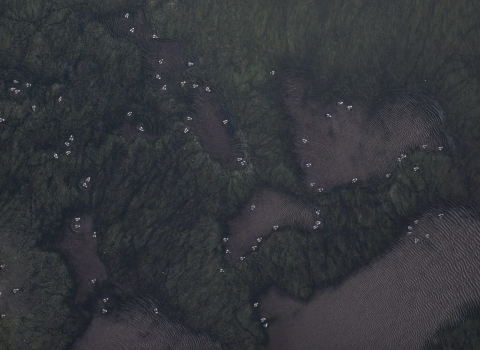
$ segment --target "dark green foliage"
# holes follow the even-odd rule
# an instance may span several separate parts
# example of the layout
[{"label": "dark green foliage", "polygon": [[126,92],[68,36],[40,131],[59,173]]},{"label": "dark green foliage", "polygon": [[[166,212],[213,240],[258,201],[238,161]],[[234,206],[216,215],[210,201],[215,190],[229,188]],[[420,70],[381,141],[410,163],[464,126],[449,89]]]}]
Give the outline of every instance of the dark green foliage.
[{"label": "dark green foliage", "polygon": [[[54,349],[65,349],[70,339],[84,328],[82,321],[74,324],[69,313],[77,306],[67,306],[75,294],[55,247],[72,212],[87,211],[93,215],[100,247],[100,256],[121,299],[148,293],[163,303],[167,314],[178,316],[190,328],[215,334],[228,349],[254,349],[266,337],[250,302],[270,284],[277,284],[295,296],[308,299],[316,287],[336,283],[389,247],[400,232],[401,222],[434,202],[455,199],[467,199],[480,207],[478,167],[479,112],[477,3],[464,1],[353,2],[261,1],[68,1],[64,2],[7,0],[0,5],[0,117],[6,120],[0,124],[0,207],[3,213],[17,212],[19,216],[9,216],[12,227],[27,226],[17,239],[23,241],[28,232],[35,232],[27,248],[20,245],[33,267],[48,258],[65,281],[51,306],[66,323],[37,341]],[[293,158],[289,119],[282,108],[277,78],[268,72],[285,68],[304,69],[321,88],[310,92],[314,98],[330,100],[340,95],[350,99],[375,98],[390,88],[431,95],[443,107],[455,148],[447,153],[413,153],[393,171],[390,179],[372,179],[368,186],[344,185],[330,194],[317,197],[307,194]],[[185,72],[185,79],[207,85],[221,93],[234,120],[236,135],[245,145],[247,167],[234,170],[225,169],[211,159],[191,133],[183,134],[182,114],[189,108],[187,94],[160,95],[147,81],[141,50],[132,39],[113,37],[104,20],[142,6],[150,27],[160,38],[178,39],[196,65]],[[228,269],[222,253],[222,239],[227,229],[225,223],[239,211],[255,189],[266,185],[284,190],[322,209],[326,229],[318,234],[296,230],[282,230],[268,239],[242,264]],[[140,120],[155,125],[155,140],[131,139],[117,131],[126,123]],[[2,342],[13,348],[18,338],[11,324],[0,320]],[[87,191],[79,188],[79,180],[90,175],[93,183]],[[38,287],[51,277],[45,269],[38,271]],[[25,322],[25,334],[36,335],[35,325]],[[48,253],[33,246],[38,241],[55,250]],[[71,134],[75,138],[69,147],[64,144]],[[45,287],[40,298],[54,292]],[[18,95],[8,89],[21,86]],[[48,312],[43,323],[52,324]]]},{"label": "dark green foliage", "polygon": [[2,317],[0,324],[0,343],[2,349],[20,349],[26,346],[30,349],[64,349],[72,342],[73,338],[80,334],[80,329],[85,325],[87,320],[72,309],[70,304],[66,302],[72,290],[72,280],[63,262],[57,253],[40,250],[35,244],[41,235],[34,216],[30,208],[20,205],[27,198],[18,195],[3,203],[1,210],[0,237],[2,243],[0,247],[0,284],[1,294],[0,305]]}]

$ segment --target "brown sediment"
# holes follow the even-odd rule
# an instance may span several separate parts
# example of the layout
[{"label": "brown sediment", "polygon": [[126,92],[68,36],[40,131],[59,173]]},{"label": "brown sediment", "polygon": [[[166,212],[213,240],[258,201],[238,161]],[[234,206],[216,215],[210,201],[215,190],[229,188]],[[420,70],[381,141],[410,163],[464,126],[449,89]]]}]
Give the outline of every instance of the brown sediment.
[{"label": "brown sediment", "polygon": [[61,252],[66,256],[69,263],[75,272],[78,287],[77,288],[76,302],[84,302],[93,291],[96,285],[107,279],[107,272],[105,266],[98,256],[98,245],[93,228],[93,217],[87,214],[83,214],[76,217],[72,218],[61,242],[60,247]]},{"label": "brown sediment", "polygon": [[480,272],[478,268],[480,261],[480,217],[469,209],[461,206],[437,208],[428,211],[405,227],[403,236],[393,249],[344,281],[342,285],[317,292],[310,302],[306,302],[294,299],[272,288],[260,302],[260,316],[266,318],[268,323],[269,342],[267,349],[282,350],[326,348],[324,349],[421,349],[426,342],[434,339],[435,333],[440,327],[459,322],[467,311],[466,306],[472,307],[480,305]]},{"label": "brown sediment", "polygon": [[192,131],[198,138],[204,150],[209,154],[211,158],[217,161],[224,167],[232,167],[239,162],[237,160],[240,156],[239,147],[233,136],[232,120],[220,96],[214,91],[208,92],[203,88],[199,87],[193,90],[192,103],[192,113],[187,114],[184,118],[184,122],[191,127]]},{"label": "brown sediment", "polygon": [[266,237],[272,233],[280,230],[285,227],[297,227],[308,230],[320,230],[323,226],[323,222],[319,217],[320,213],[319,209],[307,204],[288,195],[277,191],[268,189],[257,192],[248,202],[239,216],[235,218],[228,223],[230,233],[224,247],[230,252],[225,254],[226,259],[231,263],[235,263],[243,256],[247,253],[253,251],[251,248],[257,246],[256,251],[262,244],[257,239]]},{"label": "brown sediment", "polygon": [[402,156],[415,149],[436,150],[440,147],[447,149],[450,145],[444,126],[444,113],[435,101],[427,97],[413,95],[406,93],[395,93],[384,98],[371,101],[324,101],[307,97],[310,83],[305,76],[297,72],[290,72],[285,75],[282,84],[284,104],[293,121],[292,126],[297,161],[303,170],[307,187],[317,192],[330,191],[337,185],[366,180],[373,176],[384,176],[395,168]]},{"label": "brown sediment", "polygon": [[206,334],[193,332],[181,324],[173,321],[164,316],[158,304],[150,300],[143,300],[128,305],[121,310],[110,315],[110,313],[95,316],[86,333],[73,345],[72,350],[107,350],[130,349],[172,349],[185,350],[190,349],[207,350],[222,349],[221,343],[212,339]]}]

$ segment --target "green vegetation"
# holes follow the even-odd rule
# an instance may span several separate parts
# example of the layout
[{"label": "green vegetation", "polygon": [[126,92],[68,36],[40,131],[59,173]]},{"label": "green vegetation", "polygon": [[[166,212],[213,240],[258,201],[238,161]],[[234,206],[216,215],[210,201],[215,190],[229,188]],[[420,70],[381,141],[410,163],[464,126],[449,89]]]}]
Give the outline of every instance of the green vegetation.
[{"label": "green vegetation", "polygon": [[[480,134],[479,73],[475,63],[479,53],[477,16],[479,4],[466,1],[321,1],[301,0],[131,1],[72,1],[6,0],[0,6],[0,117],[6,120],[0,124],[0,200],[2,249],[7,226],[15,230],[0,258],[7,268],[0,272],[0,287],[10,265],[9,246],[24,253],[26,266],[9,273],[22,277],[28,270],[38,291],[30,297],[49,302],[48,309],[36,308],[31,312],[49,331],[37,337],[38,325],[24,321],[20,336],[9,318],[0,319],[0,341],[13,350],[24,337],[37,340],[37,348],[65,349],[74,334],[79,334],[86,326],[74,313],[72,279],[54,248],[74,212],[93,213],[102,258],[118,294],[125,299],[147,294],[161,302],[171,317],[180,318],[188,327],[218,336],[227,349],[254,349],[267,338],[250,302],[270,284],[277,284],[297,297],[308,298],[316,288],[337,282],[384,251],[404,229],[403,220],[420,212],[434,202],[461,199],[480,204],[478,195],[480,158],[475,151]],[[447,153],[413,153],[393,173],[391,180],[373,180],[368,186],[347,185],[330,194],[317,197],[308,195],[293,161],[288,116],[283,113],[276,78],[267,72],[287,68],[307,70],[318,84],[312,94],[324,98],[373,98],[386,90],[400,89],[432,95],[444,109],[456,149]],[[247,153],[247,168],[228,172],[210,159],[190,133],[184,135],[181,115],[189,106],[185,95],[158,95],[142,68],[141,50],[133,41],[112,37],[103,20],[142,6],[150,25],[160,38],[181,39],[190,55],[202,57],[202,63],[186,73],[190,80],[204,82],[223,94]],[[261,244],[259,251],[234,268],[226,267],[221,245],[226,219],[234,215],[255,189],[266,185],[282,189],[321,207],[325,218],[334,228],[316,234],[285,229]],[[156,125],[156,142],[138,139],[131,143],[113,132],[125,122],[127,110]],[[77,185],[84,176],[92,176],[92,187],[85,192]],[[58,291],[54,293],[47,283],[54,275]],[[452,339],[463,332],[457,331],[444,334]],[[64,146],[70,135],[76,137],[70,146]],[[21,91],[16,94],[9,88],[18,86]],[[23,309],[22,303],[9,305]],[[422,169],[414,174],[412,166]],[[63,327],[55,327],[61,318]]]}]

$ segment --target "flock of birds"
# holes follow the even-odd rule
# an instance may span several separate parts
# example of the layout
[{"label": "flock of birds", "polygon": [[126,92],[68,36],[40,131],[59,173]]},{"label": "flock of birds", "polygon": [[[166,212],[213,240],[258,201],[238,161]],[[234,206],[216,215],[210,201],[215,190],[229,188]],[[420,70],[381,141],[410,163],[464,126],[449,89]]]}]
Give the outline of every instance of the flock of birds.
[{"label": "flock of birds", "polygon": [[[350,278],[339,288],[318,293],[311,302],[305,305],[271,292],[262,301],[260,324],[266,329],[269,325],[267,318],[277,319],[270,334],[270,349],[293,349],[301,338],[305,349],[314,347],[315,342],[322,342],[332,349],[354,346],[364,349],[372,348],[372,344],[389,347],[401,343],[411,348],[417,348],[434,332],[439,323],[459,319],[461,304],[480,298],[474,287],[480,286],[480,278],[473,267],[480,262],[472,250],[471,239],[478,245],[477,234],[480,229],[479,218],[466,208],[460,206],[428,212],[409,226],[405,236],[394,249]],[[292,120],[295,152],[307,187],[317,193],[332,192],[335,187],[350,183],[361,183],[374,176],[389,178],[396,165],[404,160],[409,152],[420,150],[440,151],[454,147],[445,129],[444,111],[430,98],[402,93],[377,101],[360,101],[350,104],[343,101],[327,102],[305,99],[307,85],[305,77],[297,71],[281,73],[281,89],[285,108]],[[147,27],[144,12],[139,11],[106,21],[115,36],[134,38],[143,53],[145,67],[151,76],[151,81],[159,93],[172,93],[190,87],[191,112],[184,116],[184,133],[193,132],[211,158],[227,168],[246,167],[246,157],[236,138],[231,116],[221,95],[212,88],[183,80],[183,72],[196,63],[186,60],[182,44],[172,40],[162,40]],[[254,193],[239,215],[228,222],[229,235],[222,238],[225,257],[231,266],[246,259],[248,252],[258,251],[261,241],[283,227],[296,227],[306,230],[317,230],[324,227],[320,209],[290,195],[276,190],[263,189]],[[179,341],[205,349],[220,348],[220,344],[203,335],[197,335],[159,315],[157,306],[149,302],[138,308],[126,308],[116,320],[96,317],[86,334],[77,344],[75,349],[94,348],[90,339],[104,339],[101,348],[108,349],[138,341],[141,323],[165,333],[171,341]],[[95,283],[108,280],[106,269],[97,254],[96,234],[91,217],[86,214],[71,218],[70,229],[60,247],[70,260],[81,280],[76,301],[85,301]],[[155,126],[147,120],[142,120],[129,111],[126,122],[114,132],[124,136],[131,142],[140,137],[152,142],[157,138]],[[9,92],[17,97],[33,85],[14,80]],[[52,156],[58,160],[61,155],[70,156],[74,134],[64,141],[65,151],[54,151]],[[78,180],[78,187],[83,190],[91,189],[92,176],[85,176]],[[397,324],[385,323],[385,319],[398,312]],[[153,336],[148,342],[157,345],[167,340]],[[453,281],[458,288],[451,292],[443,290]],[[413,242],[417,248],[413,250],[404,248],[407,242]],[[276,311],[281,303],[289,306],[280,314]],[[449,279],[436,278],[436,274],[447,275]],[[31,110],[35,113],[39,107],[33,103]],[[451,234],[452,230],[459,232],[458,239]],[[463,276],[473,278],[467,284]],[[421,168],[416,166],[412,170],[417,173]],[[225,268],[219,268],[220,273],[226,273]],[[102,307],[102,313],[107,313],[106,307]],[[153,310],[156,319],[147,310]],[[368,314],[368,323],[362,317]],[[260,307],[257,301],[252,307]],[[427,297],[434,292],[435,298]],[[136,328],[129,334],[134,323]]]}]

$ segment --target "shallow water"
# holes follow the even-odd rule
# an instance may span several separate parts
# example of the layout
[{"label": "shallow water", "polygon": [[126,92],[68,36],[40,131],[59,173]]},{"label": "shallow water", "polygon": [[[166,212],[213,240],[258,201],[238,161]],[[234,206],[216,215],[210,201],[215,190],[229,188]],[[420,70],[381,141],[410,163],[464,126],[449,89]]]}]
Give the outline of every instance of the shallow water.
[{"label": "shallow water", "polygon": [[408,349],[421,349],[426,342],[432,340],[438,327],[457,323],[465,313],[465,307],[479,306],[480,300],[480,275],[478,271],[480,235],[480,217],[461,207],[434,209],[420,216],[417,224],[410,222],[403,232],[403,236],[391,250],[344,281],[340,286],[320,291],[308,303],[297,301],[287,296],[281,296],[273,288],[260,303],[260,315],[267,318],[269,338],[268,349]]},{"label": "shallow water", "polygon": [[372,101],[358,100],[351,101],[340,99],[336,101],[313,100],[306,96],[306,78],[299,72],[289,72],[282,79],[283,96],[286,109],[293,119],[293,135],[298,162],[304,173],[305,185],[313,193],[329,192],[336,186],[349,183],[364,182],[373,177],[388,178],[399,163],[416,150],[431,151],[447,151],[453,147],[446,133],[444,122],[444,113],[435,101],[428,98],[401,93],[388,95]]},{"label": "shallow water", "polygon": [[[89,322],[103,316],[97,306],[107,294],[112,297],[108,308],[121,307],[122,301],[149,294],[163,306],[167,319],[175,319],[191,331],[207,332],[229,349],[255,349],[267,340],[268,331],[261,324],[251,298],[272,285],[282,285],[292,296],[306,298],[318,289],[356,280],[367,270],[351,275],[385,252],[398,238],[403,222],[444,201],[465,200],[480,210],[478,141],[480,137],[478,59],[478,3],[465,1],[319,1],[208,1],[180,0],[151,2],[123,0],[48,3],[8,0],[0,5],[0,213],[9,226],[7,239],[0,260],[6,267],[0,273],[0,344],[12,350],[27,342],[30,349],[66,349],[86,331]],[[236,235],[235,219],[249,199],[268,187],[287,194],[294,207],[266,205],[266,215],[254,217],[244,237],[262,240],[258,249],[240,264],[229,265],[223,238]],[[312,116],[333,109],[342,117],[338,124],[294,127],[283,94],[282,75],[299,70],[308,77],[301,106]],[[72,265],[59,247],[70,227],[71,213],[92,213],[97,234],[97,255],[85,255],[87,263],[96,256],[103,265],[82,263],[82,249],[74,250],[77,258]],[[297,142],[306,135],[320,135],[313,170],[328,155],[331,167],[323,192],[309,193],[309,160],[299,162]],[[192,86],[211,89],[222,106],[199,99],[198,110],[206,124],[218,119],[219,123],[198,131],[184,119],[193,112]],[[74,302],[82,286],[76,282],[75,265],[87,272],[105,265],[104,281],[85,293],[85,303]],[[322,209],[322,218],[330,225],[321,231],[303,229],[309,225],[290,225],[292,212],[301,215],[303,206]],[[448,313],[417,329],[427,339],[444,318],[455,319],[456,301],[448,304]],[[454,148],[424,151],[418,136],[429,138],[439,148],[443,131],[452,137]],[[363,153],[358,151],[368,130],[378,145],[377,127],[386,148],[380,152],[366,142]],[[459,319],[463,349],[474,343],[474,332]],[[441,130],[423,118],[416,124],[417,108],[442,120]],[[399,93],[414,97],[409,109],[399,102],[379,100]],[[229,120],[235,121],[233,137],[222,126],[226,105]],[[265,230],[277,219],[286,225],[279,235]],[[13,270],[7,270],[17,252],[27,259]],[[399,305],[392,291],[377,302]],[[13,294],[14,279],[32,282]],[[370,178],[372,170],[392,175],[380,181]],[[369,123],[368,115],[381,113],[383,124]],[[405,151],[411,152],[398,164],[388,165]],[[457,292],[465,301],[470,294],[467,287]],[[407,307],[406,311],[417,322],[422,318]],[[361,161],[362,155],[370,156],[367,169]],[[426,305],[422,312],[434,312],[437,307]],[[350,110],[341,109],[338,101],[354,107]],[[364,327],[379,327],[377,318]],[[23,288],[29,297],[11,299],[20,296]],[[323,142],[344,132],[343,137]]]},{"label": "shallow water", "polygon": [[71,348],[75,350],[85,350],[144,349],[202,349],[206,350],[223,349],[218,341],[214,341],[204,334],[196,334],[190,331],[180,324],[172,321],[163,315],[156,302],[147,299],[135,301],[124,306],[122,311],[107,316],[108,311],[101,315],[95,316],[89,328],[82,338]]},{"label": "shallow water", "polygon": [[302,229],[312,231],[316,230],[320,231],[323,226],[322,220],[320,217],[321,211],[317,208],[302,202],[289,195],[269,189],[256,192],[242,210],[242,212],[229,222],[229,234],[226,238],[225,245],[226,251],[225,258],[232,264],[239,261],[240,258],[246,259],[246,255],[250,252],[258,251],[262,246],[261,242],[265,239],[272,235],[275,240],[275,234],[281,234],[281,231],[287,227],[298,227]]}]

